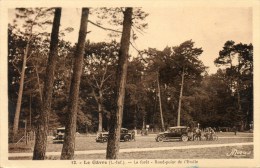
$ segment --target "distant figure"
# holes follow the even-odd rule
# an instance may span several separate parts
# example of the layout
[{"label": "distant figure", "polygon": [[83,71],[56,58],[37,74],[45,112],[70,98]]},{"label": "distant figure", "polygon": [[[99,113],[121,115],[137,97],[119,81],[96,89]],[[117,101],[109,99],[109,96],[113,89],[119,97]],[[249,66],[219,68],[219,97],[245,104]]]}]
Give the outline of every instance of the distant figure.
[{"label": "distant figure", "polygon": [[205,134],[204,135],[207,141],[208,140],[213,140],[213,134],[215,134],[214,130],[210,127],[209,127],[205,129]]},{"label": "distant figure", "polygon": [[144,136],[145,132],[143,128],[141,131],[141,135]]},{"label": "distant figure", "polygon": [[194,140],[194,131],[191,131],[193,130],[189,127],[187,128],[189,140]]},{"label": "distant figure", "polygon": [[135,141],[135,131],[134,129],[131,133],[131,139]]},{"label": "distant figure", "polygon": [[237,127],[235,125],[233,129],[234,129],[234,133],[236,136],[237,132]]},{"label": "distant figure", "polygon": [[209,128],[210,136],[210,140],[213,140],[213,134],[215,134],[215,132],[210,126]]},{"label": "distant figure", "polygon": [[145,135],[148,135],[148,128],[146,128]]},{"label": "distant figure", "polygon": [[148,135],[148,128],[144,129],[141,130],[141,135],[143,136]]},{"label": "distant figure", "polygon": [[133,130],[136,136],[138,133],[136,129]]},{"label": "distant figure", "polygon": [[201,140],[201,130],[198,128],[196,128],[195,132],[195,136],[194,134],[196,140]]}]

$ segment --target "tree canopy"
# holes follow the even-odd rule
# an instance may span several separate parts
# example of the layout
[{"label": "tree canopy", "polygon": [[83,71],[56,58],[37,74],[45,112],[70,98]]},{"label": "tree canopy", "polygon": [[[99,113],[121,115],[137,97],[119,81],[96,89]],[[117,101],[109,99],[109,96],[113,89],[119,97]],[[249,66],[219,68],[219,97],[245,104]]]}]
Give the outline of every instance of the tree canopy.
[{"label": "tree canopy", "polygon": [[[168,127],[181,124],[194,127],[199,123],[202,128],[209,127],[237,127],[241,130],[248,130],[253,120],[253,44],[237,43],[231,40],[227,41],[220,50],[214,62],[219,68],[215,74],[207,74],[207,68],[200,59],[204,47],[196,47],[196,41],[188,40],[175,46],[167,46],[162,50],[155,48],[149,48],[129,54],[129,49],[137,50],[134,45],[134,41],[148,26],[144,19],[150,16],[140,8],[99,8],[85,9],[83,26],[80,32],[78,43],[74,44],[61,38],[67,33],[71,32],[74,28],[69,28],[56,32],[56,39],[53,44],[50,32],[44,28],[55,24],[49,18],[55,15],[53,8],[17,8],[16,13],[16,20],[8,25],[8,92],[9,114],[9,131],[18,134],[18,130],[24,127],[25,119],[29,130],[35,131],[46,115],[42,107],[46,102],[52,104],[47,108],[49,120],[45,119],[49,132],[66,124],[68,136],[65,143],[71,146],[63,149],[63,159],[73,158],[73,137],[76,131],[82,133],[94,133],[104,131],[111,131],[110,141],[117,139],[119,128],[124,127],[130,129],[144,129],[148,124],[151,131],[161,131]],[[110,42],[93,42],[85,38],[88,33],[86,23],[95,25],[97,29],[108,31]],[[56,63],[51,72],[47,73],[51,58],[52,46],[56,46],[54,63]],[[95,15],[97,20],[89,20],[87,15]],[[114,151],[113,155],[107,155],[108,158],[116,158],[115,153],[119,151]],[[52,77],[53,81],[48,84],[48,77]],[[120,36],[122,41],[118,42],[116,36]],[[53,88],[45,96],[49,87]],[[109,24],[109,28],[103,26]]]}]

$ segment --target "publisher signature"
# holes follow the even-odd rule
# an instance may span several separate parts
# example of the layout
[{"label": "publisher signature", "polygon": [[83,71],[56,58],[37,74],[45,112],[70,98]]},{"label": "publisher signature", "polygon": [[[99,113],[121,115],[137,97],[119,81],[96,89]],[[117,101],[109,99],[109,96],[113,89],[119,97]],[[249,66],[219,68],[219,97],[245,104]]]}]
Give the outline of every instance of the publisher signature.
[{"label": "publisher signature", "polygon": [[226,153],[226,156],[241,156],[239,157],[243,156],[246,156],[251,154],[251,151],[246,151],[240,150],[233,148],[231,152],[230,153]]}]

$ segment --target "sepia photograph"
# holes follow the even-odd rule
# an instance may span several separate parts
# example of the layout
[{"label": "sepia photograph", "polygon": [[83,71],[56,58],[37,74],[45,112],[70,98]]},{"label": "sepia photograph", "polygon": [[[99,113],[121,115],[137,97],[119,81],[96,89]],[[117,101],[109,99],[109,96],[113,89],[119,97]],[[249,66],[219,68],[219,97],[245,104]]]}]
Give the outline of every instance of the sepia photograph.
[{"label": "sepia photograph", "polygon": [[260,163],[257,159],[259,147],[259,118],[257,100],[259,69],[259,56],[260,2],[256,0],[240,1],[146,1],[46,1],[45,3],[36,1],[12,1],[1,0],[1,7],[1,104],[2,108],[1,117],[0,167],[74,167],[184,167],[189,168],[212,167],[259,167]]}]

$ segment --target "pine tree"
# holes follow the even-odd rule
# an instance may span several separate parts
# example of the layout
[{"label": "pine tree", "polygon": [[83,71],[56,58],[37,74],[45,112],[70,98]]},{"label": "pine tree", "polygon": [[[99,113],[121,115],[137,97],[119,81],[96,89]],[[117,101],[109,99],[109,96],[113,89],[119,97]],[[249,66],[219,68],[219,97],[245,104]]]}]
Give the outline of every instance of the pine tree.
[{"label": "pine tree", "polygon": [[40,117],[39,124],[36,131],[36,139],[35,143],[33,156],[33,160],[44,160],[45,156],[46,149],[47,143],[48,128],[50,111],[51,109],[51,102],[53,90],[54,77],[54,73],[56,65],[56,62],[58,54],[58,40],[60,23],[61,15],[61,8],[56,8],[54,18],[51,36],[50,49],[50,50],[47,67],[45,76],[45,80],[43,93],[43,97],[40,112]]},{"label": "pine tree", "polygon": [[87,8],[82,8],[82,13],[80,27],[78,41],[77,47],[75,53],[75,58],[74,62],[73,73],[71,81],[69,97],[68,106],[67,119],[65,127],[65,133],[64,142],[61,155],[61,159],[64,160],[69,159],[73,159],[74,157],[75,143],[76,125],[78,106],[79,94],[79,90],[82,71],[83,63],[84,50],[85,46],[85,41],[87,33],[87,25],[88,21],[89,9]]},{"label": "pine tree", "polygon": [[127,8],[124,12],[123,30],[121,40],[121,44],[119,52],[119,58],[116,77],[116,103],[115,101],[116,106],[115,110],[111,112],[111,118],[109,132],[106,157],[108,159],[116,159],[118,158],[119,148],[120,137],[120,133],[122,122],[123,111],[124,103],[125,91],[126,81],[127,71],[128,59],[129,55],[128,54],[130,42],[130,38],[132,21],[132,17],[133,9],[131,8]]},{"label": "pine tree", "polygon": [[14,140],[17,134],[19,126],[20,113],[21,109],[22,100],[24,85],[26,66],[27,68],[27,60],[31,51],[31,49],[32,41],[38,38],[37,36],[38,36],[44,33],[36,33],[34,30],[35,27],[42,28],[42,26],[47,25],[45,24],[50,24],[50,21],[47,19],[46,21],[46,17],[50,14],[52,14],[52,9],[46,8],[34,8],[36,9],[30,8],[17,8],[16,11],[17,11],[16,16],[19,19],[24,22],[22,26],[23,26],[23,31],[15,26],[14,27],[17,34],[22,38],[25,43],[24,50],[22,58],[23,62],[20,74],[19,88],[15,114],[14,118],[13,129],[13,140]]}]

